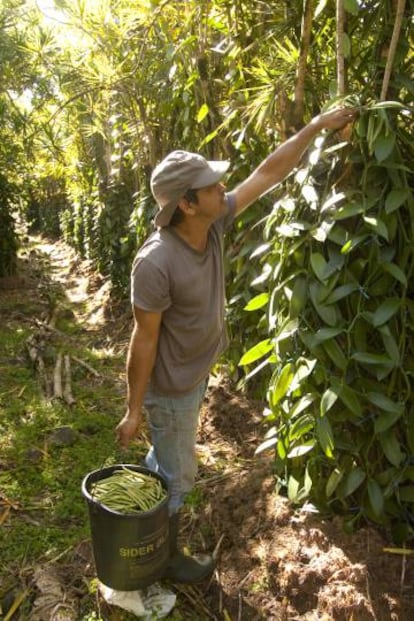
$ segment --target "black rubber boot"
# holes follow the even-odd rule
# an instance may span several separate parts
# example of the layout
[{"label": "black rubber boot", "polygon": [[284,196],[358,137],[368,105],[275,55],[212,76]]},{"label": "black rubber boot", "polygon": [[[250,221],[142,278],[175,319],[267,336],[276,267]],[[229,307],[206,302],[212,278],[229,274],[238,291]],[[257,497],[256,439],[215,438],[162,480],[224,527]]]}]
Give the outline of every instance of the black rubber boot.
[{"label": "black rubber boot", "polygon": [[215,566],[215,559],[210,555],[206,554],[194,556],[194,557],[186,555],[178,550],[177,544],[179,525],[179,515],[177,513],[170,516],[169,521],[170,555],[169,563],[163,577],[179,583],[184,583],[191,584],[200,582],[207,578],[214,570]]}]

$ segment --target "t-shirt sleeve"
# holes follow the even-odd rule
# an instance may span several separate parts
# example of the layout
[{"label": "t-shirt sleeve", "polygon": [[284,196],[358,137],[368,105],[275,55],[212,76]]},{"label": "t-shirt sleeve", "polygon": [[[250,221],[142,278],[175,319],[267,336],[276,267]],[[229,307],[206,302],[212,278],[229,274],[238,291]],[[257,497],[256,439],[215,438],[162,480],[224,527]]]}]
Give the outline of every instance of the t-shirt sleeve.
[{"label": "t-shirt sleeve", "polygon": [[224,220],[224,231],[230,228],[234,221],[235,217],[236,204],[236,200],[235,195],[231,192],[226,193],[226,199],[228,208],[227,213]]},{"label": "t-shirt sleeve", "polygon": [[235,197],[233,193],[226,193],[225,197],[227,206],[227,209],[225,215],[214,223],[214,225],[219,232],[223,234],[231,227],[234,221],[235,217],[236,202]]},{"label": "t-shirt sleeve", "polygon": [[137,260],[133,268],[131,276],[131,303],[146,311],[153,312],[164,312],[171,304],[169,284],[167,275],[157,266],[153,264],[148,258],[143,258]]}]

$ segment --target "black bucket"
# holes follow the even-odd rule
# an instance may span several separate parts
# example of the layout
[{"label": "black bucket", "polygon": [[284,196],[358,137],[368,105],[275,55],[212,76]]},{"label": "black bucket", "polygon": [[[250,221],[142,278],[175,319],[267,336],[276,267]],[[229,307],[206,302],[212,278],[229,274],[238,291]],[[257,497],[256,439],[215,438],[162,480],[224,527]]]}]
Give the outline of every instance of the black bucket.
[{"label": "black bucket", "polygon": [[[82,481],[82,493],[88,503],[91,537],[97,575],[99,580],[105,585],[117,590],[130,591],[145,588],[162,577],[169,558],[168,501],[169,497],[166,481],[159,475],[146,468],[127,464],[118,464],[91,472]],[[167,493],[166,498],[152,510],[135,514],[119,513],[104,506],[91,495],[90,488],[96,482],[110,476],[124,467],[152,476],[159,480]]]}]

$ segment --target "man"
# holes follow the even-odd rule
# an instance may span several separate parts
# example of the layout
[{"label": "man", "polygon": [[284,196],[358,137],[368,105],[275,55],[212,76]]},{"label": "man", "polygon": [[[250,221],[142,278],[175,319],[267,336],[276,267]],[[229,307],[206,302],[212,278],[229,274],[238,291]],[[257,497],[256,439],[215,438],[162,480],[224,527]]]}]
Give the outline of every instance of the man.
[{"label": "man", "polygon": [[127,412],[117,427],[118,439],[125,448],[141,427],[143,405],[147,413],[152,445],[146,457],[146,466],[167,478],[170,494],[170,526],[171,556],[165,576],[179,582],[197,582],[208,576],[214,568],[214,560],[208,554],[198,558],[186,556],[177,550],[178,512],[195,481],[197,466],[195,447],[199,412],[206,388],[209,371],[227,344],[224,316],[225,294],[223,260],[223,236],[234,220],[244,209],[279,183],[297,166],[303,154],[317,134],[324,129],[339,130],[355,119],[358,110],[347,107],[320,114],[296,134],[278,147],[241,183],[228,194],[221,180],[229,166],[229,162],[205,160],[202,156],[184,151],[173,151],[153,170],[150,187],[160,209],[154,221],[157,228],[136,254],[132,270],[132,301],[135,320],[127,358]]}]

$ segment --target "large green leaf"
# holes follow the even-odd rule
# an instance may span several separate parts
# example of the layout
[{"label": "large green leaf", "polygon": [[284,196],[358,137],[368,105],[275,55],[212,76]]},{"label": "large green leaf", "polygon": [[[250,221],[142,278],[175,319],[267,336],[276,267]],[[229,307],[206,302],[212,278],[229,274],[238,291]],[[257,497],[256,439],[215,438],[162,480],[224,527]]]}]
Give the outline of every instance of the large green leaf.
[{"label": "large green leaf", "polygon": [[304,308],[306,304],[307,296],[307,283],[305,277],[298,277],[295,281],[292,291],[289,308],[289,314],[292,319],[298,317]]},{"label": "large green leaf", "polygon": [[364,216],[364,220],[366,224],[376,232],[379,236],[383,238],[387,241],[389,241],[389,234],[388,229],[384,221],[377,217],[371,216]]},{"label": "large green leaf", "polygon": [[341,371],[345,371],[347,367],[348,362],[342,350],[336,342],[335,340],[331,340],[323,342],[323,347],[329,357],[334,363]]},{"label": "large green leaf", "polygon": [[325,259],[321,253],[316,252],[311,254],[310,261],[312,269],[314,273],[320,281],[324,281],[326,278],[325,270],[326,270],[327,263]]},{"label": "large green leaf", "polygon": [[261,244],[254,249],[250,255],[250,260],[256,258],[261,255],[266,253],[271,248],[272,244],[268,242],[266,243]]},{"label": "large green leaf", "polygon": [[202,122],[209,113],[209,108],[207,104],[205,102],[200,108],[198,111],[197,116],[197,122],[200,123]]},{"label": "large green leaf", "polygon": [[287,489],[288,497],[291,502],[295,502],[297,499],[300,487],[300,482],[292,475],[290,475],[288,481]]},{"label": "large green leaf", "polygon": [[350,202],[337,210],[333,216],[335,220],[340,220],[347,219],[356,215],[363,213],[365,210],[365,205],[360,202]]},{"label": "large green leaf", "polygon": [[309,288],[310,296],[313,304],[318,314],[325,323],[329,326],[336,326],[338,317],[338,312],[336,306],[332,305],[325,305],[320,302],[319,299],[323,294],[323,291],[320,287],[317,282],[311,282]]},{"label": "large green leaf", "polygon": [[394,426],[397,421],[401,418],[403,412],[392,412],[388,413],[381,413],[375,416],[374,427],[375,434],[379,434],[389,429]]},{"label": "large green leaf", "polygon": [[375,327],[379,327],[388,321],[399,309],[401,304],[401,300],[397,298],[391,298],[384,301],[376,310],[373,315],[372,322]]},{"label": "large green leaf", "polygon": [[288,456],[287,454],[288,459],[291,459],[304,456],[312,450],[313,450],[315,443],[313,442],[308,442],[310,443],[300,445],[293,448],[289,451]]},{"label": "large green leaf", "polygon": [[369,501],[374,514],[378,517],[382,516],[384,508],[384,496],[380,486],[375,479],[369,479],[367,484],[368,494]]},{"label": "large green leaf", "polygon": [[323,417],[332,407],[335,403],[338,397],[337,393],[331,389],[327,389],[323,394],[321,398],[320,409],[320,416]]},{"label": "large green leaf", "polygon": [[253,287],[264,284],[265,283],[271,278],[272,272],[272,266],[268,263],[264,263],[262,268],[262,272],[255,278],[254,278],[250,284]]},{"label": "large green leaf", "polygon": [[294,376],[291,387],[292,392],[298,390],[306,380],[313,372],[317,363],[316,359],[309,360],[309,359],[302,358],[296,362],[296,368]]},{"label": "large green leaf", "polygon": [[302,195],[306,201],[310,204],[318,202],[319,197],[313,185],[309,184],[310,183],[306,183],[301,187],[301,191]]},{"label": "large green leaf", "polygon": [[309,340],[309,346],[313,348],[319,345],[325,341],[329,340],[334,338],[343,332],[343,328],[325,327],[319,329],[314,335],[310,335]]},{"label": "large green leaf", "polygon": [[363,235],[358,235],[347,240],[347,242],[343,245],[341,249],[341,253],[345,255],[348,254],[357,248],[359,245],[367,240],[369,236],[366,234],[361,234]]},{"label": "large green leaf", "polygon": [[358,0],[344,0],[344,5],[345,11],[352,14],[353,15],[358,15],[359,9],[359,5],[357,1]]},{"label": "large green leaf", "polygon": [[259,309],[263,307],[268,303],[269,299],[269,294],[266,292],[257,295],[249,301],[247,305],[244,308],[244,310],[249,311],[253,311]]},{"label": "large green leaf", "polygon": [[404,408],[404,404],[400,402],[396,402],[391,399],[387,396],[382,393],[376,392],[368,392],[366,396],[369,401],[376,406],[381,409],[387,412],[394,413],[402,415]]},{"label": "large green leaf", "polygon": [[354,493],[360,486],[366,478],[366,474],[360,467],[355,467],[347,473],[342,482],[340,488],[340,495],[338,489],[338,495],[343,498],[345,498],[350,495]]},{"label": "large green leaf", "polygon": [[337,392],[338,396],[341,401],[348,409],[354,415],[358,417],[358,418],[362,416],[363,410],[361,402],[359,397],[357,393],[354,389],[349,386],[345,384],[339,385],[339,383],[331,380],[333,389]]},{"label": "large green leaf", "polygon": [[287,393],[289,389],[291,383],[294,377],[294,367],[292,363],[287,363],[283,368],[277,376],[275,381],[270,391],[270,401],[272,408],[275,408],[280,401]]},{"label": "large green leaf", "polygon": [[327,198],[323,204],[320,208],[320,213],[322,213],[327,210],[331,209],[333,206],[342,201],[346,198],[346,194],[343,192],[335,192]]},{"label": "large green leaf", "polygon": [[326,486],[326,494],[328,498],[334,493],[342,479],[344,475],[344,471],[336,468],[331,473],[327,481]]},{"label": "large green leaf", "polygon": [[333,458],[334,442],[334,437],[332,427],[329,420],[327,416],[318,417],[316,427],[316,432],[319,444],[327,457],[329,458]]},{"label": "large green leaf", "polygon": [[387,159],[392,152],[394,148],[395,144],[395,135],[391,132],[387,134],[380,134],[377,138],[374,145],[374,151],[376,159],[380,162],[382,162]]},{"label": "large green leaf", "polygon": [[401,102],[390,100],[385,100],[387,101],[382,101],[376,102],[370,105],[371,110],[372,109],[384,109],[386,108],[403,110],[408,108],[407,107],[403,102]]},{"label": "large green leaf", "polygon": [[304,411],[314,402],[316,398],[314,394],[309,393],[302,396],[295,404],[291,410],[291,414],[290,414],[292,419],[296,418],[300,413]]},{"label": "large green leaf", "polygon": [[384,344],[385,349],[388,355],[393,362],[395,367],[400,364],[401,356],[399,346],[390,330],[388,325],[383,325],[380,329],[381,336]]},{"label": "large green leaf", "polygon": [[322,223],[311,231],[311,236],[317,241],[324,243],[328,237],[332,230],[334,226],[334,221],[326,222],[328,221],[323,221]]},{"label": "large green leaf", "polygon": [[385,202],[385,210],[387,214],[391,213],[400,207],[407,200],[410,195],[410,191],[405,188],[395,188],[390,191],[387,195]]},{"label": "large green leaf", "polygon": [[333,304],[342,299],[348,296],[355,291],[359,289],[358,283],[348,283],[338,287],[328,296],[324,302],[328,305]]},{"label": "large green leaf", "polygon": [[407,286],[407,278],[405,274],[401,268],[397,265],[394,263],[389,263],[387,262],[382,264],[383,269],[390,274],[398,281],[404,286]]},{"label": "large green leaf", "polygon": [[255,451],[255,454],[259,454],[264,451],[274,447],[278,441],[277,435],[273,437],[269,438],[264,441],[259,445]]},{"label": "large green leaf", "polygon": [[276,228],[276,232],[277,232],[279,236],[283,237],[292,238],[298,237],[300,236],[300,232],[298,228],[292,225],[294,224],[291,223],[283,223],[277,227]]},{"label": "large green leaf", "polygon": [[274,341],[276,343],[280,342],[287,339],[297,332],[299,323],[297,319],[290,319],[281,325],[279,330],[275,336]]},{"label": "large green leaf", "polygon": [[378,436],[382,447],[385,454],[390,463],[398,468],[406,457],[402,450],[395,431],[388,430]]},{"label": "large green leaf", "polygon": [[242,366],[250,364],[258,360],[270,352],[273,348],[273,343],[271,339],[265,339],[256,344],[245,353],[240,360],[238,364]]},{"label": "large green leaf", "polygon": [[314,418],[308,413],[306,413],[296,419],[292,425],[289,430],[289,443],[295,443],[300,440],[301,442],[303,437],[308,437],[308,435],[314,428]]},{"label": "large green leaf", "polygon": [[356,352],[351,355],[352,359],[360,363],[370,365],[378,365],[392,367],[394,363],[388,357],[382,354],[378,354],[363,352]]},{"label": "large green leaf", "polygon": [[[325,269],[325,279],[329,279],[335,272],[338,276],[345,262],[345,258],[342,254],[337,252],[333,252],[330,257]],[[328,284],[330,289],[332,287],[336,284],[332,283],[332,279],[331,278]]]}]

